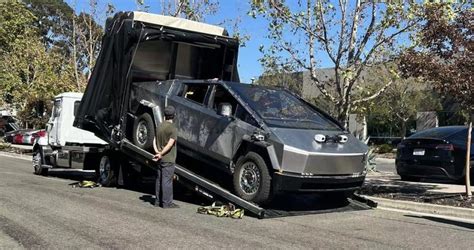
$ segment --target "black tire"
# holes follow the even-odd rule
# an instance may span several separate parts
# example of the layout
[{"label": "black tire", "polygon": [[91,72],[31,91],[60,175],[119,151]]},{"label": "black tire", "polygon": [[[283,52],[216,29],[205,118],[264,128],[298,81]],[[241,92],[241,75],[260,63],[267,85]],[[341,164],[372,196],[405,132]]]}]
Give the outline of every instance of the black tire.
[{"label": "black tire", "polygon": [[117,168],[115,160],[109,155],[103,155],[100,161],[98,168],[96,168],[97,182],[103,186],[107,187],[111,187],[116,185],[117,177]]},{"label": "black tire", "polygon": [[153,141],[155,137],[155,128],[153,120],[150,114],[145,112],[141,115],[134,121],[133,132],[133,143],[137,146],[145,150],[148,150],[153,148]]},{"label": "black tire", "polygon": [[417,177],[410,176],[400,175],[402,181],[408,181],[415,182],[419,182],[421,178]]},{"label": "black tire", "polygon": [[32,160],[34,170],[34,174],[46,176],[48,174],[48,170],[47,168],[43,168],[41,167],[43,164],[43,155],[41,149],[37,148],[38,149],[35,149],[33,153]]},{"label": "black tire", "polygon": [[267,166],[263,158],[255,152],[249,152],[244,156],[239,158],[237,162],[233,178],[233,184],[236,194],[244,200],[251,201],[260,205],[269,203],[272,197],[271,184],[272,179]]}]

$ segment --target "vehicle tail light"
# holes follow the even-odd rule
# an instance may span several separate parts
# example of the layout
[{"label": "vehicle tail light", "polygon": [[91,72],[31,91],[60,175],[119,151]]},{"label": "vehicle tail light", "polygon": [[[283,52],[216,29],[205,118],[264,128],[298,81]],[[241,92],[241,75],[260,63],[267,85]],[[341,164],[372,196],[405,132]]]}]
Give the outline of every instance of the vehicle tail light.
[{"label": "vehicle tail light", "polygon": [[438,145],[434,148],[439,149],[450,151],[454,151],[454,146],[451,144],[440,144]]},{"label": "vehicle tail light", "polygon": [[400,143],[397,145],[397,149],[401,149],[406,147],[405,144]]},{"label": "vehicle tail light", "polygon": [[45,137],[46,135],[46,131],[44,130],[42,130],[36,133],[38,137]]}]

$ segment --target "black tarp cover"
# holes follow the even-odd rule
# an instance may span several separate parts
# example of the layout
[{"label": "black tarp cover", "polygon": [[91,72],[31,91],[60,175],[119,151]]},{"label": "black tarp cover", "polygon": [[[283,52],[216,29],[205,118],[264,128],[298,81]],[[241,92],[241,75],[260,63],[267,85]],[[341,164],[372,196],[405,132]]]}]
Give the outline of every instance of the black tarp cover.
[{"label": "black tarp cover", "polygon": [[[105,33],[102,39],[102,47],[91,76],[85,91],[74,122],[74,126],[86,130],[90,131],[100,138],[112,144],[116,144],[121,138],[124,132],[122,127],[126,125],[122,119],[126,111],[124,109],[129,94],[131,82],[129,71],[131,67],[134,51],[139,40],[150,39],[209,42],[225,45],[235,51],[235,60],[237,60],[238,42],[235,38],[207,36],[203,34],[177,30],[165,27],[158,27],[148,24],[133,21],[133,12],[120,12],[106,22]],[[234,73],[231,80],[238,81],[238,73],[235,65]]]}]

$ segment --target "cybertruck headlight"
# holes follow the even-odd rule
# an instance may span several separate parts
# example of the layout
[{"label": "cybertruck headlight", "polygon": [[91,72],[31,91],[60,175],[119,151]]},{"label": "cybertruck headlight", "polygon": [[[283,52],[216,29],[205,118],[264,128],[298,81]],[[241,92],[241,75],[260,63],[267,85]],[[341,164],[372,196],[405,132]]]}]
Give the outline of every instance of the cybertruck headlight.
[{"label": "cybertruck headlight", "polygon": [[316,134],[314,137],[314,139],[316,142],[323,143],[326,141],[326,136],[322,134]]},{"label": "cybertruck headlight", "polygon": [[339,141],[340,143],[344,143],[348,141],[348,137],[345,135],[338,135]]}]

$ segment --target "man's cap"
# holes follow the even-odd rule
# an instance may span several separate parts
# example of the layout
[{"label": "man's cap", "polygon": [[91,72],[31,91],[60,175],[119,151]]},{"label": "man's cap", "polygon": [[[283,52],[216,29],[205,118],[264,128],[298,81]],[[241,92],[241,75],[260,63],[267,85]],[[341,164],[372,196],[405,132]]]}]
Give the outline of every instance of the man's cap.
[{"label": "man's cap", "polygon": [[175,114],[175,108],[172,106],[167,106],[166,108],[165,106],[164,112],[165,116],[174,116]]}]

